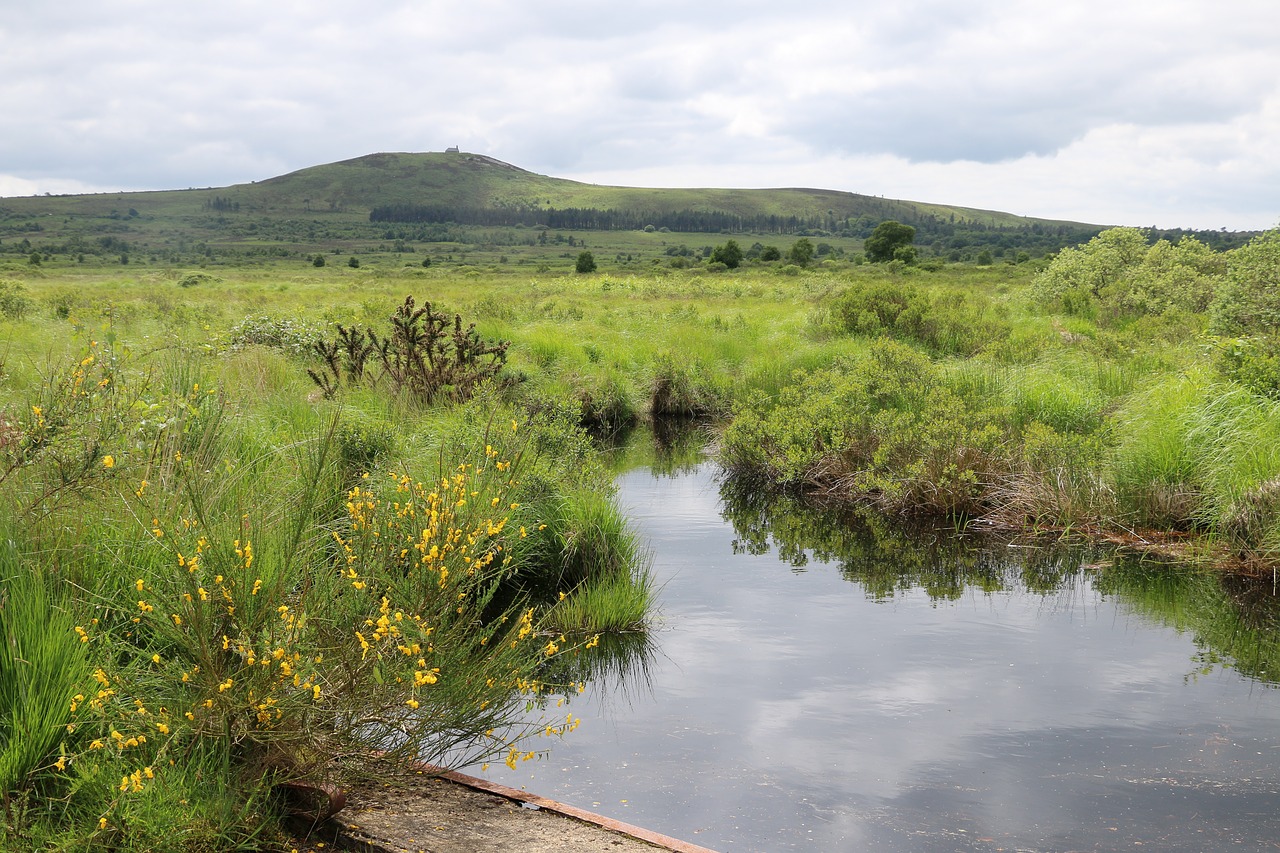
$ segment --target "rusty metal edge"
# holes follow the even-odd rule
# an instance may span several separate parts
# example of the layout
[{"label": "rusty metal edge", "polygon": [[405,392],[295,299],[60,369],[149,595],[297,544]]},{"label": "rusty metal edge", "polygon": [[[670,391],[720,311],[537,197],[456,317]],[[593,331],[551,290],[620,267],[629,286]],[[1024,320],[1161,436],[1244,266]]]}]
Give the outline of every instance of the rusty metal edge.
[{"label": "rusty metal edge", "polygon": [[559,814],[619,834],[678,853],[717,853],[717,851],[616,820],[586,810],[513,788],[485,779],[427,764],[421,764],[424,773],[476,790]]}]

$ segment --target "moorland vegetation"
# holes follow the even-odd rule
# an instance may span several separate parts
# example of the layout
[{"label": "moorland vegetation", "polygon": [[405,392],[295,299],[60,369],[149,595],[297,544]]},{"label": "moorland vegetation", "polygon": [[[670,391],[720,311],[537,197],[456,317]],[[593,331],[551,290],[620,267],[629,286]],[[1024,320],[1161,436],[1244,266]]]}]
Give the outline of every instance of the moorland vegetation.
[{"label": "moorland vegetation", "polygon": [[221,244],[141,211],[117,212],[135,239],[43,229],[3,235],[0,259],[0,743],[4,846],[10,849],[161,850],[272,849],[290,796],[366,771],[393,772],[420,758],[443,763],[531,759],[575,725],[571,702],[593,670],[590,656],[649,621],[653,595],[642,552],[617,508],[595,437],[674,417],[700,419],[735,489],[1058,536],[1070,533],[1182,544],[1182,557],[1270,572],[1280,559],[1280,230],[1241,239],[1227,252],[1194,237],[1109,228],[1049,255],[1032,243],[937,251],[907,222],[861,234],[681,233],[660,228],[564,235],[548,228],[437,223],[369,234],[367,216],[336,242],[309,219],[268,218],[272,235],[250,232],[249,208],[278,191],[270,183],[191,216],[245,231]]}]

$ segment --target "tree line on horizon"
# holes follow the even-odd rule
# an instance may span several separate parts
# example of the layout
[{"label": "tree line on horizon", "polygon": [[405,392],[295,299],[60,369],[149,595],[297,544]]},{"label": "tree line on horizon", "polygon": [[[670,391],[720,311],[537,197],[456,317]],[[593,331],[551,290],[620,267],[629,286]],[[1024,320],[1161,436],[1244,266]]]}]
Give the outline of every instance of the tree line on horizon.
[{"label": "tree line on horizon", "polygon": [[370,222],[400,222],[430,224],[444,223],[512,227],[520,225],[558,229],[597,230],[630,230],[663,229],[681,232],[747,232],[791,234],[807,230],[830,230],[834,223],[831,217],[807,217],[771,214],[745,215],[722,211],[701,211],[689,209],[669,212],[630,209],[505,207],[467,207],[402,203],[374,207],[370,213]]},{"label": "tree line on horizon", "polygon": [[[937,256],[960,250],[987,248],[1020,249],[1040,256],[1089,241],[1104,229],[1084,224],[1029,222],[1021,225],[996,225],[964,219],[955,215],[913,214],[907,209],[886,210],[886,215],[840,216],[831,211],[824,215],[741,214],[722,210],[695,210],[661,211],[634,209],[575,207],[562,208],[516,205],[485,207],[438,204],[398,203],[374,206],[369,213],[370,222],[392,224],[466,225],[500,227],[528,227],[567,230],[661,230],[704,233],[747,233],[810,236],[833,236],[867,239],[881,222],[892,219],[915,228],[917,244],[930,247]],[[1245,232],[1151,228],[1151,240],[1176,240],[1189,235],[1220,251],[1242,245],[1252,234]]]}]

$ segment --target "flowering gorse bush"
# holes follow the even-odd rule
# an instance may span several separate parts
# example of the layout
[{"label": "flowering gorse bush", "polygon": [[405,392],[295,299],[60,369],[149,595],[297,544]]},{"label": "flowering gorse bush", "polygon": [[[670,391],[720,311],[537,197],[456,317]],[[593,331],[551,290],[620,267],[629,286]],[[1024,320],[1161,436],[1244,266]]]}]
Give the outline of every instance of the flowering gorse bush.
[{"label": "flowering gorse bush", "polygon": [[218,426],[223,402],[215,390],[196,382],[179,389],[161,389],[151,376],[135,370],[129,348],[117,344],[110,332],[101,340],[90,339],[67,367],[45,369],[32,400],[15,412],[0,410],[0,483],[11,514],[29,520],[102,493],[135,469],[143,471],[136,490],[144,493],[150,481],[167,475],[182,458],[183,453],[197,449]]},{"label": "flowering gorse bush", "polygon": [[[633,566],[615,506],[598,495],[603,477],[573,419],[513,408],[495,395],[433,410],[424,432],[421,409],[364,411],[312,401],[258,400],[234,389],[238,361],[161,350],[139,355],[104,326],[95,341],[79,324],[72,331],[73,356],[27,381],[0,386],[0,637],[10,654],[0,691],[0,849],[151,850],[263,849],[286,799],[369,773],[418,772],[422,761],[440,765],[529,760],[577,724],[565,705],[594,673],[578,652],[598,644],[586,593],[598,573],[577,566],[610,567],[613,597]],[[606,537],[581,535],[603,519],[617,529]],[[570,510],[592,495],[590,514]]]},{"label": "flowering gorse bush", "polygon": [[25,480],[26,501],[13,510],[24,513],[57,501],[64,494],[78,491],[109,476],[115,460],[108,451],[124,439],[135,420],[131,412],[137,400],[136,391],[121,388],[118,355],[109,343],[92,340],[70,365],[46,371],[33,400],[16,413],[0,413],[0,487],[12,480]]},{"label": "flowering gorse bush", "polygon": [[[290,780],[317,782],[376,764],[384,770],[423,760],[452,766],[494,758],[513,764],[541,753],[526,741],[533,736],[558,737],[578,725],[562,706],[582,685],[545,682],[556,658],[577,649],[564,636],[544,633],[534,608],[498,601],[501,582],[514,570],[505,542],[528,531],[507,529],[519,456],[518,426],[513,422],[499,450],[496,437],[470,460],[420,480],[402,471],[364,477],[348,490],[340,517],[317,521],[332,462],[320,451],[298,476],[308,487],[284,508],[259,505],[237,516],[224,512],[229,500],[208,482],[227,475],[175,450],[163,477],[134,484],[123,497],[138,526],[133,534],[102,549],[95,592],[73,629],[91,664],[92,678],[67,699],[66,731],[44,771],[67,778],[70,792],[95,790],[100,841],[133,831],[156,787],[188,775],[193,755],[224,755],[228,784],[267,785]],[[252,505],[252,494],[238,494],[231,503]]]},{"label": "flowering gorse bush", "polygon": [[[5,472],[0,484],[26,501],[50,503],[50,483],[82,499],[50,510],[46,533],[90,505],[73,562],[51,570],[48,553],[27,552],[23,573],[70,572],[59,619],[44,620],[78,651],[82,663],[41,695],[39,708],[8,701],[2,711],[42,720],[40,733],[6,771],[4,802],[60,802],[79,827],[93,826],[93,845],[151,844],[158,824],[188,821],[251,829],[269,813],[255,793],[287,780],[321,783],[331,777],[412,767],[420,760],[452,766],[495,758],[512,764],[540,754],[529,738],[562,735],[578,724],[562,707],[581,684],[547,683],[558,658],[595,639],[570,640],[541,628],[541,615],[502,585],[516,570],[507,544],[529,533],[530,514],[512,497],[522,453],[519,425],[490,430],[473,449],[453,447],[465,460],[416,476],[405,470],[361,475],[335,500],[353,474],[340,458],[337,426],[264,464],[245,465],[230,458],[216,393],[198,383],[156,399],[140,384],[124,398],[125,379],[96,344],[66,374],[54,374],[22,423],[6,429]],[[212,785],[235,792],[244,812],[210,818],[192,792]],[[38,612],[27,621],[27,644],[44,629]]]}]

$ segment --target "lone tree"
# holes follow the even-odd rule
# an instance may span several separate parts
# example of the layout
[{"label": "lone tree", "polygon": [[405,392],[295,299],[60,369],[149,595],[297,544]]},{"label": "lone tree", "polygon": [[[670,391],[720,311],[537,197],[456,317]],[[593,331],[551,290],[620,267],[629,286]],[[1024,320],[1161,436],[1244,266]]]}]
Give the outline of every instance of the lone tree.
[{"label": "lone tree", "polygon": [[740,265],[743,258],[743,252],[736,241],[731,239],[724,244],[715,248],[711,254],[710,259],[713,262],[720,262],[730,269],[736,268]]},{"label": "lone tree", "polygon": [[593,254],[589,251],[583,250],[577,257],[575,269],[577,273],[590,273],[596,271],[597,267]]},{"label": "lone tree", "polygon": [[788,253],[788,261],[802,267],[806,267],[810,262],[814,255],[815,249],[813,244],[808,238],[802,237],[794,243]]},{"label": "lone tree", "polygon": [[897,255],[898,250],[911,246],[914,240],[915,228],[893,220],[886,220],[877,225],[873,232],[864,242],[864,250],[868,260],[875,263],[892,261]]}]

